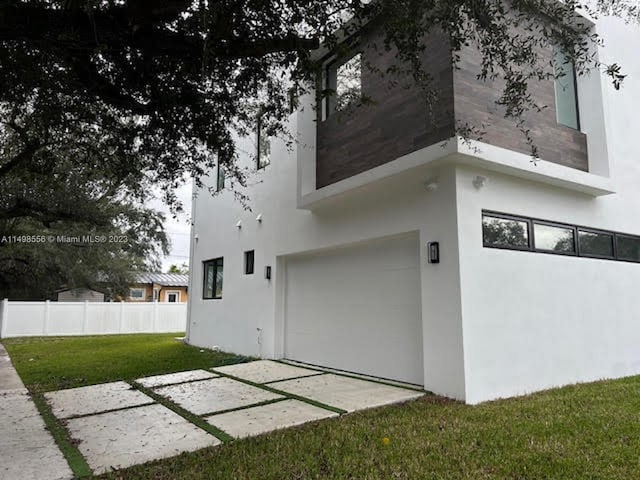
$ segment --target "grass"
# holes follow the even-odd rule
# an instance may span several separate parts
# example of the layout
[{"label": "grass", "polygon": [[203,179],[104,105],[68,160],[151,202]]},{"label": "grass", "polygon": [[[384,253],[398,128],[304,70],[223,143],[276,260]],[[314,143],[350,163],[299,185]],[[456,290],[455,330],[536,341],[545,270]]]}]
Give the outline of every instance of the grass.
[{"label": "grass", "polygon": [[[83,478],[91,475],[91,470],[61,421],[54,416],[43,394],[48,391],[120,380],[131,382],[140,377],[200,368],[204,369],[244,361],[249,358],[189,346],[177,339],[181,333],[166,334],[149,334],[82,337],[28,337],[2,340],[15,367],[31,394],[35,404],[44,421],[76,477]],[[224,440],[231,439],[207,423],[174,405],[169,406],[197,425]],[[158,401],[157,395],[144,389],[149,395]]]},{"label": "grass", "polygon": [[207,368],[242,361],[247,359],[225,353],[191,347],[175,339],[183,334],[151,334],[74,337],[38,337],[7,339],[2,341],[23,381],[31,392],[41,392],[121,380],[133,380],[141,377],[199,368]]},{"label": "grass", "polygon": [[[96,478],[104,480],[215,480],[398,479],[555,479],[591,479],[624,480],[640,477],[640,376],[572,386],[523,397],[470,406],[431,395],[403,404],[365,411],[198,451],[109,473]],[[129,336],[87,339],[25,339],[4,341],[21,375],[31,389],[44,390],[121,379],[130,380],[141,376],[239,361],[236,357],[187,347],[173,340],[173,335],[160,336]],[[82,464],[73,468],[80,477]],[[74,369],[72,374],[64,374],[66,368]],[[60,434],[64,444],[64,430]]]},{"label": "grass", "polygon": [[98,477],[105,480],[224,480],[290,480],[323,479],[357,480],[390,479],[567,479],[589,479],[626,480],[640,476],[640,377],[573,386],[536,394],[526,397],[470,406],[431,395],[402,405],[385,407],[328,420],[138,466]]}]

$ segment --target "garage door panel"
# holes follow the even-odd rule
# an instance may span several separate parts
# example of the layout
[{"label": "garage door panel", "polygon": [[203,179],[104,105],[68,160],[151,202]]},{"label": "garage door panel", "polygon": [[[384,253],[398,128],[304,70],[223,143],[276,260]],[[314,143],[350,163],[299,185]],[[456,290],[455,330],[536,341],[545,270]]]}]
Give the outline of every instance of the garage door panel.
[{"label": "garage door panel", "polygon": [[287,258],[286,284],[285,347],[287,357],[296,360],[419,384],[423,383],[421,308],[418,241],[416,234],[405,237],[375,241],[370,243],[317,254]]}]

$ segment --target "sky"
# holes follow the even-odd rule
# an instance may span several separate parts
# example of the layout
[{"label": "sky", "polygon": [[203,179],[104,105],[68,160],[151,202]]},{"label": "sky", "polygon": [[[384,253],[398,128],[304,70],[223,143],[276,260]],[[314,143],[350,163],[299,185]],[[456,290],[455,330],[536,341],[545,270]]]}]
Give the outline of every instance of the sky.
[{"label": "sky", "polygon": [[184,263],[189,264],[190,230],[190,219],[192,196],[192,190],[191,183],[190,181],[176,190],[176,194],[182,203],[184,211],[176,218],[173,217],[167,205],[158,198],[151,200],[148,206],[165,213],[166,219],[164,223],[164,227],[171,244],[169,255],[162,259],[162,272],[167,272],[168,268],[173,264],[180,265]]}]

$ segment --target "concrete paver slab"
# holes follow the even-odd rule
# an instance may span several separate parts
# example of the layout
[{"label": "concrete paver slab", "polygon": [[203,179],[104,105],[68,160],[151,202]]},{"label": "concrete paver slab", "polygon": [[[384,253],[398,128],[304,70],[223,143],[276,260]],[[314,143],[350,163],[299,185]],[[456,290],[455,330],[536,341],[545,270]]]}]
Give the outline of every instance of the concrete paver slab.
[{"label": "concrete paver slab", "polygon": [[322,374],[322,372],[280,363],[268,360],[260,360],[251,362],[214,368],[212,370],[260,384],[306,376]]},{"label": "concrete paver slab", "polygon": [[331,374],[316,376],[273,383],[268,386],[276,389],[299,396],[308,398],[315,401],[351,412],[357,410],[375,407],[404,401],[420,397],[423,393],[411,390],[348,377]]},{"label": "concrete paver slab", "polygon": [[163,387],[153,389],[157,393],[166,397],[192,413],[199,415],[241,407],[285,397],[280,395],[227,378],[215,378],[213,379]]},{"label": "concrete paver slab", "polygon": [[189,370],[191,371],[186,371],[163,375],[154,376],[137,379],[136,381],[145,387],[151,388],[192,381],[201,380],[218,377],[219,375],[203,370]]},{"label": "concrete paver slab", "polygon": [[185,451],[191,451],[221,443],[218,439],[184,419],[164,406],[155,404],[68,420],[71,437],[79,441],[78,447],[92,469],[97,474],[109,471],[113,468],[122,468],[157,459],[170,457]]},{"label": "concrete paver slab", "polygon": [[303,424],[312,421],[338,416],[336,413],[296,400],[290,399],[270,404],[248,408],[207,417],[206,420],[213,425],[234,437],[240,438],[257,435],[274,430],[281,429]]},{"label": "concrete paver slab", "polygon": [[153,403],[153,399],[139,391],[135,390],[128,383],[120,381],[111,383],[69,389],[46,393],[45,397],[51,406],[55,416],[62,419],[77,416],[104,412],[110,410]]},{"label": "concrete paver slab", "polygon": [[27,390],[12,364],[9,356],[6,350],[2,344],[0,344],[0,393],[27,393]]},{"label": "concrete paver slab", "polygon": [[0,399],[0,478],[10,480],[14,479],[27,480],[56,480],[71,479],[73,475],[64,457],[55,443],[53,438],[47,430],[33,402],[27,394],[21,393],[2,393]]}]

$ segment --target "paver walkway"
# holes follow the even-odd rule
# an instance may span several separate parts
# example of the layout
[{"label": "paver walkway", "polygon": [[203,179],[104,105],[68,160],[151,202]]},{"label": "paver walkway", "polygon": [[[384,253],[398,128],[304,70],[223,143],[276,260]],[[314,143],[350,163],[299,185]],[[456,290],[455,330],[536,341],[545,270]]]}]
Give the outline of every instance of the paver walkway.
[{"label": "paver walkway", "polygon": [[[423,392],[314,369],[265,360],[242,364],[142,378],[130,383],[120,381],[46,393],[45,397],[53,413],[65,426],[73,442],[96,474],[219,444],[234,438],[241,438],[341,415],[348,412],[418,398]],[[9,395],[5,411],[10,411],[15,421],[13,427],[0,423],[0,464],[5,468],[6,478],[48,480],[70,478],[71,473],[44,426],[20,379],[15,376],[5,382],[18,390]],[[26,429],[33,432],[31,438],[21,434]],[[8,443],[3,438],[16,438]],[[5,477],[0,469],[0,480]]]},{"label": "paver walkway", "polygon": [[64,457],[58,448],[49,432],[45,429],[45,425],[27,391],[14,368],[4,347],[0,343],[0,479],[15,480],[56,480],[71,479],[73,475]]}]

